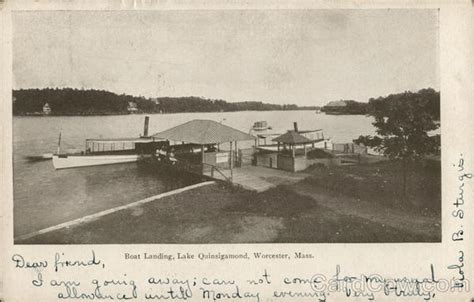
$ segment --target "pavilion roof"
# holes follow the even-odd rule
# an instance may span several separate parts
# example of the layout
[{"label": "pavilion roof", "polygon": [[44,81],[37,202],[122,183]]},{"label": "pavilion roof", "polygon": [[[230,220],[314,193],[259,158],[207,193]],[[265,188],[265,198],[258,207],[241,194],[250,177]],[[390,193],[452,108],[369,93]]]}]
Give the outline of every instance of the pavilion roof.
[{"label": "pavilion roof", "polygon": [[152,135],[153,137],[175,141],[181,141],[186,143],[190,143],[202,145],[229,142],[250,140],[254,140],[255,137],[241,131],[212,120],[191,120],[191,121]]},{"label": "pavilion roof", "polygon": [[271,140],[274,141],[287,144],[300,144],[309,143],[313,142],[309,139],[303,136],[292,130],[293,131],[289,131],[284,134],[283,134]]}]

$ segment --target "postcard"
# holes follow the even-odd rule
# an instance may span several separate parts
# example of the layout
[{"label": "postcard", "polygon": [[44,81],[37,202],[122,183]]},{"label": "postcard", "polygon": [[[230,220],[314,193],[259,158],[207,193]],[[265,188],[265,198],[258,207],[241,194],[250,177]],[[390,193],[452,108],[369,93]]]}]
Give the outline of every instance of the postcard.
[{"label": "postcard", "polygon": [[114,0],[102,1],[0,1],[2,125],[2,273],[0,297],[3,301],[253,301],[473,301],[473,177],[474,11],[471,1],[443,2],[405,2],[247,1],[165,1]]}]

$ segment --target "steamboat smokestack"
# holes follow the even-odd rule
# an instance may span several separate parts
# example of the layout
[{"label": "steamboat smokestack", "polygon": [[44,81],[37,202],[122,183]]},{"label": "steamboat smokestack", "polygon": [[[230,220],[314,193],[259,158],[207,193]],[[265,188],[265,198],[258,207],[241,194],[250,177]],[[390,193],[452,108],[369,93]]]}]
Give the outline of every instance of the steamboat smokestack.
[{"label": "steamboat smokestack", "polygon": [[298,132],[298,127],[297,122],[294,122],[294,131],[297,132]]},{"label": "steamboat smokestack", "polygon": [[144,129],[143,136],[146,137],[148,136],[148,132],[149,120],[149,116],[145,116],[144,127]]}]

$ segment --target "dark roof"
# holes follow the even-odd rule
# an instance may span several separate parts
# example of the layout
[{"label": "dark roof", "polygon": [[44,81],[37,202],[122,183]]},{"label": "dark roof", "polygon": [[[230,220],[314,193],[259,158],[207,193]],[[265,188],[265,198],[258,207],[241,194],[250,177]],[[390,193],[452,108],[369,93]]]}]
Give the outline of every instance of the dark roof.
[{"label": "dark roof", "polygon": [[343,107],[347,106],[347,103],[346,102],[341,100],[342,101],[332,101],[327,104],[326,107]]},{"label": "dark roof", "polygon": [[154,134],[153,137],[175,141],[180,141],[188,143],[192,143],[202,145],[237,141],[254,140],[255,137],[241,131],[222,124],[211,120],[193,120],[161,132]]},{"label": "dark roof", "polygon": [[273,139],[271,140],[277,142],[289,144],[296,144],[309,143],[313,142],[309,139],[301,135],[294,131],[288,131],[288,132],[280,136]]}]

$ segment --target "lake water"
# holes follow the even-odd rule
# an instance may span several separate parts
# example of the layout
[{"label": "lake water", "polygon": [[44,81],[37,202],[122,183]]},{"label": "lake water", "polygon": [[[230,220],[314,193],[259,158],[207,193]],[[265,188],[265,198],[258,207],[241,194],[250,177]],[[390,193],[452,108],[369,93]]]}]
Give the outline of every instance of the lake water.
[{"label": "lake water", "polygon": [[[85,138],[135,137],[143,132],[144,115],[64,117],[13,117],[14,201],[14,231],[15,237],[100,211],[122,205],[193,183],[197,180],[172,179],[168,176],[164,177],[144,171],[134,163],[60,170],[55,170],[51,161],[31,162],[24,158],[29,155],[37,155],[56,151],[59,131],[62,133],[61,150],[74,149],[83,150]],[[330,137],[334,143],[347,143],[361,135],[375,134],[372,124],[372,118],[359,115],[334,115],[316,114],[312,111],[270,111],[260,112],[248,111],[244,112],[157,114],[150,115],[149,133],[152,134],[194,119],[211,119],[243,131],[247,133],[255,121],[266,120],[276,133],[283,133],[293,127],[293,121],[298,122],[299,130],[323,129],[325,137]]]}]

